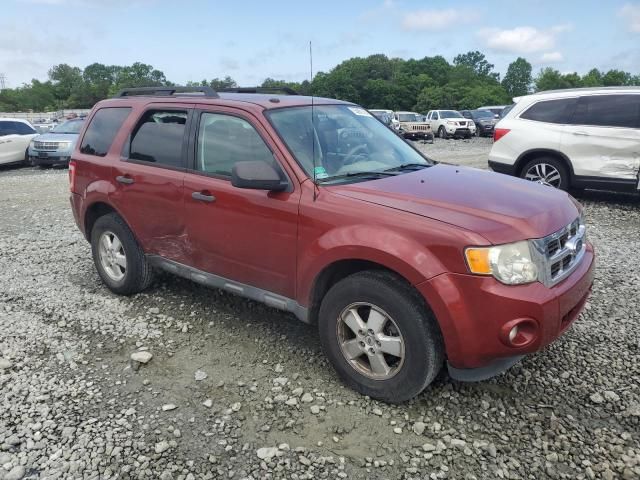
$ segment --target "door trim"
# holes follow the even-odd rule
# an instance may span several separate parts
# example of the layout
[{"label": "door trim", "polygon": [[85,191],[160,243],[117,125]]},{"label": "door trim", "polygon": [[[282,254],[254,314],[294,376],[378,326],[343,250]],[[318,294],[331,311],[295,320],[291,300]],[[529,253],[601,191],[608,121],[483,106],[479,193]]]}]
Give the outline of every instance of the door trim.
[{"label": "door trim", "polygon": [[146,257],[151,264],[168,272],[207,286],[224,290],[229,292],[264,304],[270,307],[293,313],[299,320],[305,323],[310,323],[309,312],[308,308],[301,305],[295,300],[263,289],[238,282],[191,267],[157,255],[146,255]]}]

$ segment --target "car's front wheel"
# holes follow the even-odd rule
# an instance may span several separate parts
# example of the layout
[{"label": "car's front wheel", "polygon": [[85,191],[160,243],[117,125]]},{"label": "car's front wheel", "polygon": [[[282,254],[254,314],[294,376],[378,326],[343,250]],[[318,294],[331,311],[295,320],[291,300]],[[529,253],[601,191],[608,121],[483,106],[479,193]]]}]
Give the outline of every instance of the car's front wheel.
[{"label": "car's front wheel", "polygon": [[435,377],[441,369],[444,359],[444,345],[437,322],[420,296],[403,280],[390,273],[379,271],[367,271],[354,274],[340,281],[333,286],[322,301],[319,318],[319,331],[323,349],[338,374],[347,385],[361,393],[386,402],[397,403],[411,399],[422,391]]},{"label": "car's front wheel", "polygon": [[147,261],[143,251],[129,228],[119,215],[114,212],[100,217],[96,222],[91,232],[91,243],[94,262],[99,275],[108,288],[115,293],[126,295],[137,293],[147,288],[153,277],[153,270]]},{"label": "car's front wheel", "polygon": [[520,173],[520,177],[525,179],[531,181],[563,190],[568,190],[569,186],[569,178],[566,167],[558,159],[551,157],[539,157],[527,162]]},{"label": "car's front wheel", "polygon": [[439,137],[442,139],[447,139],[448,137],[448,135],[444,126],[440,126],[438,131]]}]

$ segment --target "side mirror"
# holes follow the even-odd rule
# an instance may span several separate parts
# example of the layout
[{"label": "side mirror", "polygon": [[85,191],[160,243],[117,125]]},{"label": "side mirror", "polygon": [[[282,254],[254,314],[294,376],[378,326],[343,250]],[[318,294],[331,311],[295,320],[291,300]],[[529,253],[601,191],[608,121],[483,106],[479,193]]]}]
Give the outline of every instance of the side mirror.
[{"label": "side mirror", "polygon": [[267,163],[262,161],[243,161],[235,164],[232,169],[231,182],[233,186],[239,188],[275,191],[282,191],[288,189],[288,181],[282,180],[277,170]]}]

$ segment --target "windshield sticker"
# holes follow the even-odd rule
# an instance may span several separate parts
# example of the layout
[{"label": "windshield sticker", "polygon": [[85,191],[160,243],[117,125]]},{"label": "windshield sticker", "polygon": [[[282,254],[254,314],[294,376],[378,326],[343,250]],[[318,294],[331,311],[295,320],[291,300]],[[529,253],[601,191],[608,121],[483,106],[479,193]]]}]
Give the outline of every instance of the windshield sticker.
[{"label": "windshield sticker", "polygon": [[323,179],[328,177],[328,175],[325,168],[321,166],[319,166],[314,168],[314,175],[316,179]]},{"label": "windshield sticker", "polygon": [[359,116],[362,116],[371,117],[372,115],[364,109],[359,107],[348,107],[353,113]]}]

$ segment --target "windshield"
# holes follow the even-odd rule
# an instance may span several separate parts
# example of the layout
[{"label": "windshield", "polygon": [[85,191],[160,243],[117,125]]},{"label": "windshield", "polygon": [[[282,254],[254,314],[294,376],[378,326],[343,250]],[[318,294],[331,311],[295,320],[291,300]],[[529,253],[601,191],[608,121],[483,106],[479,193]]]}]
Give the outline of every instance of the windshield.
[{"label": "windshield", "polygon": [[393,132],[360,107],[343,105],[322,105],[313,107],[313,122],[311,106],[281,108],[271,111],[267,114],[278,133],[309,177],[324,181],[333,177],[352,176],[367,172],[380,172],[409,164],[430,165],[431,163]]},{"label": "windshield", "polygon": [[79,133],[83,123],[83,121],[67,121],[55,127],[51,130],[51,133],[66,134],[77,134]]},{"label": "windshield", "polygon": [[440,117],[443,118],[463,118],[463,117],[459,112],[455,111],[447,110],[442,110],[444,111],[440,111]]},{"label": "windshield", "polygon": [[494,118],[494,114],[490,111],[484,110],[478,110],[473,112],[473,116],[476,118],[488,118],[492,119]]},{"label": "windshield", "polygon": [[421,117],[417,114],[413,113],[401,113],[397,115],[400,122],[414,122],[421,121]]}]

